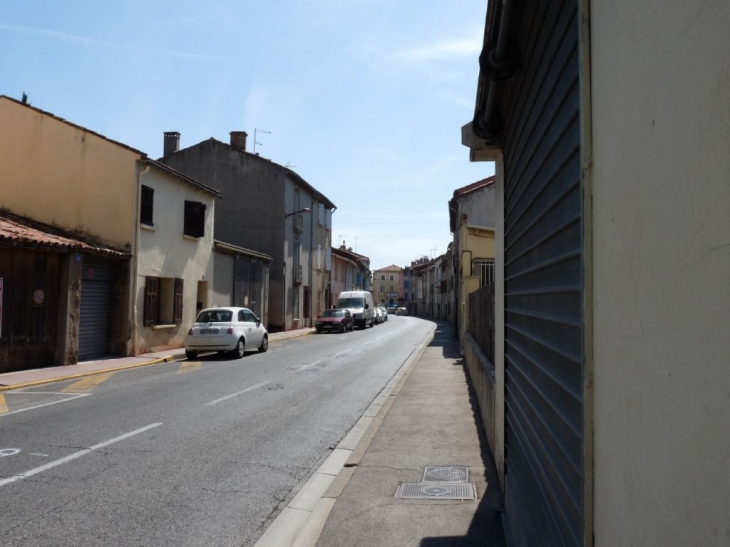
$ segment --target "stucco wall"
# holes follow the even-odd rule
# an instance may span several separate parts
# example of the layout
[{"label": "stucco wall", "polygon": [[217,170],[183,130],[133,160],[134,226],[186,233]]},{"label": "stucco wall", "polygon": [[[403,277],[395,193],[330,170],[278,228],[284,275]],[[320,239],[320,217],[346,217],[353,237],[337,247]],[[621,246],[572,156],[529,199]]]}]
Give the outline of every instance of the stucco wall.
[{"label": "stucco wall", "polygon": [[730,470],[728,425],[730,421],[730,158],[730,37],[730,2],[681,1],[591,1],[591,53],[593,137],[593,192],[595,415],[595,537],[597,546],[730,545]]},{"label": "stucco wall", "polygon": [[[153,168],[141,177],[141,184],[154,189],[154,227],[140,227],[140,244],[138,256],[136,307],[137,331],[137,352],[144,352],[154,348],[181,347],[187,332],[195,318],[199,281],[207,281],[208,304],[213,284],[214,264],[212,253],[213,233],[216,199],[211,195]],[[145,281],[146,276],[183,279],[183,313],[182,324],[161,329],[145,327],[143,322]],[[202,202],[207,206],[204,236],[198,239],[183,234],[185,200]]]},{"label": "stucco wall", "polygon": [[131,247],[134,236],[135,206],[135,187],[139,154],[93,134],[5,98],[0,98],[0,169],[1,206],[19,214],[76,231],[88,233],[120,248]]},{"label": "stucco wall", "polygon": [[165,157],[161,161],[222,193],[222,198],[216,202],[215,236],[217,240],[266,254],[273,258],[270,268],[269,324],[270,330],[279,330],[284,323],[283,307],[284,277],[284,181],[283,170],[280,166],[260,157],[234,149],[218,141],[208,140]]},{"label": "stucco wall", "polygon": [[214,280],[211,293],[211,306],[232,306],[234,279],[234,266],[235,256],[219,252],[214,252],[213,256],[214,268]]}]

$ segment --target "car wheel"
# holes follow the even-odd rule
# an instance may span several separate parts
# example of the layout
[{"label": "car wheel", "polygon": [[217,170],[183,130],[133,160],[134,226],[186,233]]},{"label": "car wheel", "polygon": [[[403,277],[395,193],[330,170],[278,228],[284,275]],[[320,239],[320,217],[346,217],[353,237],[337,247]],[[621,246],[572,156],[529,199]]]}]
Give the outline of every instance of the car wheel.
[{"label": "car wheel", "polygon": [[197,358],[198,353],[195,351],[190,351],[186,350],[185,353],[186,358],[189,359],[193,359]]},{"label": "car wheel", "polygon": [[235,358],[243,358],[243,357],[245,353],[245,342],[243,338],[240,338],[237,343],[236,349],[232,350],[232,353],[234,357]]},{"label": "car wheel", "polygon": [[262,353],[266,352],[268,349],[268,337],[269,336],[265,335],[262,341],[261,345],[258,349],[259,352]]},{"label": "car wheel", "polygon": [[323,333],[322,332],[320,329],[316,329],[316,333],[319,334]]}]

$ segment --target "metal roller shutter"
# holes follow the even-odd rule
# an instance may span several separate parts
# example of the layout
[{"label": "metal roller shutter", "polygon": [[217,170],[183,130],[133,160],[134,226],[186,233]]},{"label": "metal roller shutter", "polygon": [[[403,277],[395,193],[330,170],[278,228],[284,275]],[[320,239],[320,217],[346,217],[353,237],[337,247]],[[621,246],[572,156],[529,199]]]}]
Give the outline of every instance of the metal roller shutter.
[{"label": "metal roller shutter", "polygon": [[79,344],[79,361],[87,360],[105,356],[109,353],[109,319],[112,281],[112,267],[110,262],[92,256],[83,256],[81,298]]},{"label": "metal roller shutter", "polygon": [[505,170],[504,237],[505,251],[505,500],[509,525],[515,544],[549,546],[582,545],[584,517],[583,408],[583,353],[582,204],[580,154],[579,74],[577,1],[538,2],[534,0],[524,2],[517,40],[528,62],[505,87],[505,102],[502,107],[507,129],[504,138]]}]

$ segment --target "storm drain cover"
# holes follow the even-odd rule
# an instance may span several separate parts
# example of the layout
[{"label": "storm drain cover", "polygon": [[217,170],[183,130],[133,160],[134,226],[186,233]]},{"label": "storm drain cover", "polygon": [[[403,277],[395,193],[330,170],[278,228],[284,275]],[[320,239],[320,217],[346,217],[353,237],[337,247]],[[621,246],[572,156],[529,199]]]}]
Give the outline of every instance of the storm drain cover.
[{"label": "storm drain cover", "polygon": [[469,470],[468,466],[431,466],[425,468],[422,482],[468,482],[469,476]]},{"label": "storm drain cover", "polygon": [[408,499],[438,499],[463,500],[476,499],[476,489],[474,483],[424,482],[420,483],[403,483],[398,487],[395,498]]}]

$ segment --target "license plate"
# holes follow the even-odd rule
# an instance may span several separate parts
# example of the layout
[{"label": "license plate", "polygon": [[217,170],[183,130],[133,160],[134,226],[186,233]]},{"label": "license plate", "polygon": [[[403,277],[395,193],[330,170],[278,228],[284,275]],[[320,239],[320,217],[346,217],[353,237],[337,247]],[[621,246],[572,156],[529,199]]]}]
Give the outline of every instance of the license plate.
[{"label": "license plate", "polygon": [[220,329],[200,329],[200,333],[201,335],[210,334],[218,334],[219,330]]}]

